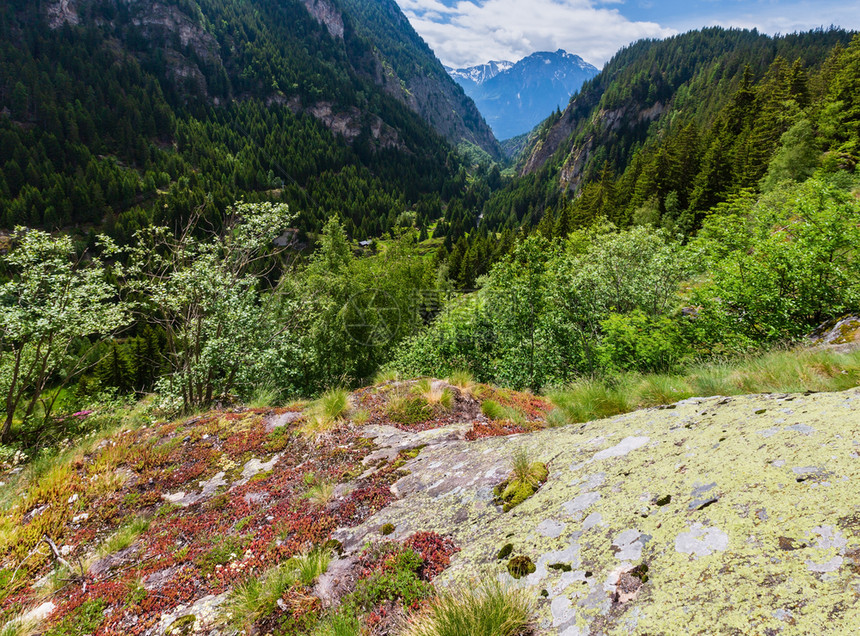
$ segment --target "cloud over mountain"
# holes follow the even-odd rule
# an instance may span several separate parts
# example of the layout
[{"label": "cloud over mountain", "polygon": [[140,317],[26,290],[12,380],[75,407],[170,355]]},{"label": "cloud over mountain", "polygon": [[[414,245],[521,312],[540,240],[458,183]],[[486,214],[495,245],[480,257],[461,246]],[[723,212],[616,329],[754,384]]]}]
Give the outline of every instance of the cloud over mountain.
[{"label": "cloud over mountain", "polygon": [[517,60],[535,51],[574,50],[591,63],[600,66],[620,47],[643,37],[664,37],[675,33],[674,29],[664,27],[654,22],[629,20],[613,5],[617,2],[597,2],[590,0],[477,0],[461,0],[447,4],[438,0],[397,0],[414,26],[445,64],[457,68],[481,63],[491,59],[506,59]]}]

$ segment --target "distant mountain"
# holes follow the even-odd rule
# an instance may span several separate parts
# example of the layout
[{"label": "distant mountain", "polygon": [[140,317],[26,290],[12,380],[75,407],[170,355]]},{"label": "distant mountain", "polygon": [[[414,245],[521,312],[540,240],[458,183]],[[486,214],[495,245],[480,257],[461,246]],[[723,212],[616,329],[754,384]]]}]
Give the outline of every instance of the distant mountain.
[{"label": "distant mountain", "polygon": [[485,82],[510,69],[515,66],[515,62],[505,61],[490,61],[488,63],[461,69],[454,69],[449,67],[445,67],[448,72],[461,86],[473,89],[479,86]]},{"label": "distant mountain", "polygon": [[560,49],[555,52],[537,52],[515,63],[499,61],[462,69],[448,69],[449,73],[475,102],[498,139],[508,139],[530,131],[558,108],[565,109],[571,96],[576,93],[585,82],[598,74],[598,69],[577,56]]}]

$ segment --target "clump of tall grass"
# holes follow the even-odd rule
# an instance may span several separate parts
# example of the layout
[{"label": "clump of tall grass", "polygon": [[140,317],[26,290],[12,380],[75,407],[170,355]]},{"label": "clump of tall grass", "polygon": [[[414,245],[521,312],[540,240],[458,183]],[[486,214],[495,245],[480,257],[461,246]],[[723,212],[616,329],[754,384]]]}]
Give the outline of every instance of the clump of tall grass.
[{"label": "clump of tall grass", "polygon": [[293,557],[286,562],[283,567],[293,572],[297,582],[305,586],[311,586],[316,580],[316,579],[327,571],[332,559],[332,552],[325,548],[317,547],[307,552]]},{"label": "clump of tall grass", "polygon": [[473,376],[469,371],[463,370],[452,371],[450,376],[447,378],[447,382],[451,385],[459,389],[462,393],[476,397],[479,392],[480,394],[479,388],[476,384]]},{"label": "clump of tall grass", "polygon": [[140,517],[135,518],[121,527],[104,541],[99,548],[98,552],[100,556],[106,556],[120,551],[128,547],[142,534],[150,527],[150,520]]},{"label": "clump of tall grass", "polygon": [[332,553],[328,549],[315,548],[308,552],[291,558],[284,563],[270,568],[259,576],[250,578],[234,588],[222,609],[222,616],[225,621],[239,629],[247,628],[274,612],[279,600],[293,585],[310,586],[327,570],[332,558]]},{"label": "clump of tall grass", "polygon": [[527,418],[521,411],[511,406],[503,405],[492,399],[487,399],[482,402],[481,407],[482,413],[489,419],[495,421],[509,421],[517,425],[523,426],[527,424]]},{"label": "clump of tall grass", "polygon": [[398,381],[401,379],[400,372],[394,369],[380,369],[375,375],[373,379],[373,385],[380,385]]},{"label": "clump of tall grass", "polygon": [[281,397],[281,390],[267,385],[263,385],[256,388],[248,404],[249,408],[264,408],[276,406],[280,403]]},{"label": "clump of tall grass", "polygon": [[334,492],[335,482],[328,479],[324,479],[312,484],[304,496],[312,503],[319,506],[325,506],[332,499]]},{"label": "clump of tall grass", "polygon": [[341,607],[339,611],[331,615],[318,624],[313,633],[313,636],[361,636],[361,624],[351,608],[345,607]]},{"label": "clump of tall grass", "polygon": [[347,418],[352,408],[349,392],[341,387],[327,391],[309,406],[305,423],[301,429],[305,434],[316,435],[330,430]]},{"label": "clump of tall grass", "polygon": [[534,623],[535,602],[526,589],[506,586],[490,579],[476,588],[465,588],[444,591],[434,598],[424,610],[412,617],[402,636],[520,636],[529,633]]},{"label": "clump of tall grass", "polygon": [[241,629],[252,626],[255,622],[272,614],[277,606],[277,602],[284,594],[297,580],[295,570],[281,566],[276,566],[266,570],[260,577],[253,577],[234,587],[222,609],[222,614],[225,620],[236,628]]},{"label": "clump of tall grass", "polygon": [[424,399],[425,402],[430,405],[439,405],[446,410],[450,410],[453,405],[453,394],[449,388],[440,386],[439,384],[435,383],[428,379],[422,379],[415,384],[412,390],[413,393]]}]

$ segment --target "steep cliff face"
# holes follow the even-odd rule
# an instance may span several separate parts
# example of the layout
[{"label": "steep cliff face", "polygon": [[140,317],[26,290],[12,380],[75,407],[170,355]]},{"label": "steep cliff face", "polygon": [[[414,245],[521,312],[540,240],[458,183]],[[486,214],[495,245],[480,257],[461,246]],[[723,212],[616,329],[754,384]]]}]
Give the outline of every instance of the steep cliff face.
[{"label": "steep cliff face", "polygon": [[496,138],[475,104],[448,74],[431,49],[415,31],[394,0],[340,0],[354,24],[358,34],[372,43],[382,64],[381,82],[386,92],[410,107],[451,143],[468,142],[478,146],[494,157],[501,157],[501,151]]},{"label": "steep cliff face", "polygon": [[315,19],[324,24],[332,37],[343,39],[344,35],[344,28],[343,17],[339,9],[332,4],[329,0],[303,0],[304,5]]}]

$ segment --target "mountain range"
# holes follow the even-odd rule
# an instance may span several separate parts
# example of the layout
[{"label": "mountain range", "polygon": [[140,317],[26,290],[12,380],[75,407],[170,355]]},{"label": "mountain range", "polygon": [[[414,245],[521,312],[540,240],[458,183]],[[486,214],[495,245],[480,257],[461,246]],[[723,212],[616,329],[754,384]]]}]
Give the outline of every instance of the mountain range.
[{"label": "mountain range", "polygon": [[515,63],[507,61],[492,61],[481,65],[458,69],[447,68],[448,72],[475,102],[498,139],[508,139],[530,131],[557,109],[566,107],[572,95],[580,89],[584,82],[598,74],[598,69],[578,56],[560,49],[554,52],[536,52]]}]

